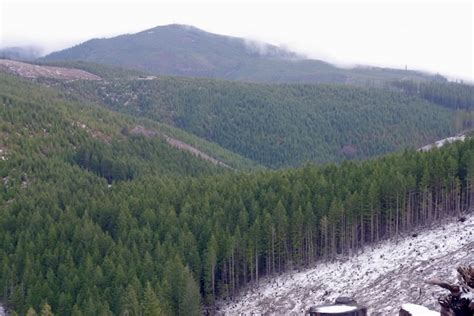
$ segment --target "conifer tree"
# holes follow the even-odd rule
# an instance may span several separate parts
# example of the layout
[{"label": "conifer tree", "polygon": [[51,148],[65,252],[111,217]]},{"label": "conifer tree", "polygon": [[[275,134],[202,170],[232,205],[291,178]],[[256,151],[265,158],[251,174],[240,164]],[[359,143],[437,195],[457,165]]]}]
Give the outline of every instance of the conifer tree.
[{"label": "conifer tree", "polygon": [[30,307],[27,312],[26,315],[27,316],[37,316],[37,314],[34,308]]},{"label": "conifer tree", "polygon": [[137,294],[133,287],[130,285],[128,285],[124,294],[122,297],[121,302],[121,315],[135,316],[139,316],[141,313],[141,309]]},{"label": "conifer tree", "polygon": [[40,316],[54,316],[51,306],[47,303],[44,303],[42,306],[40,314]]},{"label": "conifer tree", "polygon": [[143,305],[143,316],[158,316],[162,315],[162,311],[159,300],[158,299],[155,292],[152,287],[150,283],[147,283],[144,294]]}]

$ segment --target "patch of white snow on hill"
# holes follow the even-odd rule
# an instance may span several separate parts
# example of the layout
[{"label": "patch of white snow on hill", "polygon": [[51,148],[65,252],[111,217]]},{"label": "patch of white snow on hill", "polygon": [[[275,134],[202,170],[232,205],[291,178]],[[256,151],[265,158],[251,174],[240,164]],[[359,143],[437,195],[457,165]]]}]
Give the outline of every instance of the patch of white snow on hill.
[{"label": "patch of white snow on hill", "polygon": [[463,141],[466,139],[466,135],[462,134],[457,135],[452,137],[449,137],[439,140],[432,144],[427,145],[420,148],[418,149],[421,151],[428,151],[434,148],[440,148],[447,144],[449,144],[458,141]]},{"label": "patch of white snow on hill", "polygon": [[332,304],[338,296],[353,296],[359,304],[367,306],[371,315],[397,315],[401,305],[408,302],[424,305],[433,310],[439,310],[437,297],[447,292],[439,287],[426,284],[426,280],[434,277],[453,282],[457,280],[456,266],[461,265],[474,264],[474,217],[471,213],[464,222],[453,222],[435,227],[430,230],[419,232],[417,237],[406,236],[397,240],[385,241],[372,246],[366,246],[363,252],[343,260],[318,264],[311,268],[301,272],[291,271],[278,276],[273,276],[262,279],[258,285],[244,289],[239,296],[218,303],[218,313],[227,315],[250,314],[271,314],[302,315],[312,306]]}]

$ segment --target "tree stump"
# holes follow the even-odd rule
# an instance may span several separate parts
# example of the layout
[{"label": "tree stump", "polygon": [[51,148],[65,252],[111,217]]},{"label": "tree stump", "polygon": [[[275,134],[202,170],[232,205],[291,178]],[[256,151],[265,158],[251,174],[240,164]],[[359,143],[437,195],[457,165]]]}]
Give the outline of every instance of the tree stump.
[{"label": "tree stump", "polygon": [[459,283],[454,284],[435,279],[427,281],[430,284],[439,286],[449,291],[451,293],[441,297],[437,300],[441,306],[441,315],[471,316],[474,315],[474,266],[462,267],[461,266],[457,268]]}]

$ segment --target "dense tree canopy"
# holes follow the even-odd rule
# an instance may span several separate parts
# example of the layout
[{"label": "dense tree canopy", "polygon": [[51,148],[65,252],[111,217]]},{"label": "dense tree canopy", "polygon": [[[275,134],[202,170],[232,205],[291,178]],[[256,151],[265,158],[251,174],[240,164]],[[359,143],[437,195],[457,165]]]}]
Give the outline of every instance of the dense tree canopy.
[{"label": "dense tree canopy", "polygon": [[1,276],[2,296],[17,312],[24,313],[30,307],[37,308],[46,300],[58,314],[84,314],[121,313],[126,310],[138,313],[191,314],[199,313],[201,302],[212,306],[216,298],[232,295],[248,282],[257,282],[262,275],[269,275],[355,251],[364,245],[397,235],[471,208],[473,199],[474,141],[427,153],[405,152],[374,161],[319,167],[307,166],[302,169],[244,175],[231,174],[182,180],[146,176],[132,181],[117,182],[110,188],[99,178],[72,165],[48,162],[38,166],[42,172],[21,174],[32,182],[25,186],[12,175],[2,189],[1,245],[2,271]]},{"label": "dense tree canopy", "polygon": [[407,80],[402,81],[395,81],[390,83],[395,87],[400,89],[408,94],[419,96],[427,100],[445,107],[455,109],[463,109],[467,111],[474,111],[474,86],[472,85],[453,82],[445,83],[437,82],[433,81],[429,82],[419,82]]},{"label": "dense tree canopy", "polygon": [[299,166],[306,162],[325,162],[367,158],[398,150],[408,146],[420,146],[450,135],[458,130],[454,123],[455,111],[413,96],[408,96],[404,93],[374,88],[361,88],[333,85],[266,85],[195,79],[173,78],[133,79],[110,79],[99,82],[74,82],[63,86],[69,96],[89,99],[121,112],[169,124],[212,142],[268,167]]},{"label": "dense tree canopy", "polygon": [[[0,79],[0,216],[0,300],[18,314],[71,315],[198,315],[203,307],[212,308],[217,299],[234,295],[244,286],[263,277],[355,252],[365,245],[406,233],[414,229],[472,209],[474,201],[474,140],[470,139],[428,152],[404,151],[373,160],[323,165],[306,165],[300,168],[275,171],[262,170],[246,173],[220,167],[168,145],[163,138],[131,134],[124,132],[142,121],[91,105],[66,101],[54,91],[1,74]],[[370,99],[371,92],[347,89],[345,97],[360,94]]]}]

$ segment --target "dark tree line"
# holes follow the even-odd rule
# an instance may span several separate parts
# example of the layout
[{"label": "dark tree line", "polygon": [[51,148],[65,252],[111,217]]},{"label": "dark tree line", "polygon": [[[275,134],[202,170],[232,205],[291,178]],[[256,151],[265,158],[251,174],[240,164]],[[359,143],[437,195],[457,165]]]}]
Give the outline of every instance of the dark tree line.
[{"label": "dark tree line", "polygon": [[424,82],[418,82],[407,80],[395,81],[390,84],[393,87],[402,91],[406,94],[419,97],[446,108],[457,111],[454,120],[455,127],[459,130],[470,130],[474,129],[474,85],[452,82],[438,82],[434,81]]},{"label": "dark tree line", "polygon": [[411,95],[417,95],[431,102],[453,109],[461,109],[469,111],[474,111],[474,86],[472,85],[453,82],[445,82],[445,83],[433,81],[419,82],[407,80],[395,81],[390,84],[395,87]]}]

